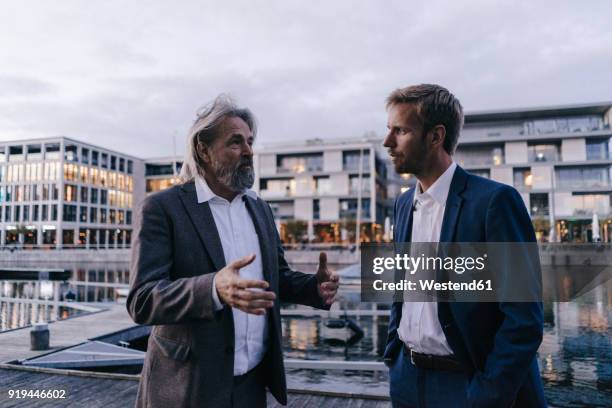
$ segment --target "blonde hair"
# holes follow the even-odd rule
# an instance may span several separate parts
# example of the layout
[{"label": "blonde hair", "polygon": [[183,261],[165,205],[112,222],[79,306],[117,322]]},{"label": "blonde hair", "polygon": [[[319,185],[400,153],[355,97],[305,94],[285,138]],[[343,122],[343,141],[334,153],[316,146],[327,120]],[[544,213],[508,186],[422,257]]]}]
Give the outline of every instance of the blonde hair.
[{"label": "blonde hair", "polygon": [[210,147],[218,137],[217,130],[224,119],[228,117],[238,117],[244,120],[255,138],[257,130],[256,119],[250,110],[246,108],[239,108],[231,97],[225,94],[220,94],[210,103],[199,110],[196,120],[189,130],[188,134],[185,158],[179,176],[180,182],[185,183],[193,180],[197,175],[204,176],[204,170],[201,164],[201,160],[198,155],[197,146],[200,142]]}]

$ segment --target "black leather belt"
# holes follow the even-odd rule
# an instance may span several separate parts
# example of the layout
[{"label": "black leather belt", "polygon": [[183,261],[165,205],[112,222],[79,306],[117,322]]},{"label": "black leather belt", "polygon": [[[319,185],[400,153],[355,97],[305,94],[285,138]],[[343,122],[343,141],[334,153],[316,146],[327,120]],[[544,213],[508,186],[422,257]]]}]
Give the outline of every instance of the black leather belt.
[{"label": "black leather belt", "polygon": [[419,353],[415,352],[404,344],[404,349],[405,355],[416,367],[424,369],[444,371],[461,372],[465,371],[461,364],[452,356],[441,356]]}]

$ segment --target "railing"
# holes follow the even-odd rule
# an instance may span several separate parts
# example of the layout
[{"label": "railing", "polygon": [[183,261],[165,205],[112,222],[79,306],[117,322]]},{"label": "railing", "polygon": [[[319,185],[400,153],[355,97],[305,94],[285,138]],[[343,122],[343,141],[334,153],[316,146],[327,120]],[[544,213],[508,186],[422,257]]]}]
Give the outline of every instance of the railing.
[{"label": "railing", "polygon": [[64,244],[60,245],[56,244],[25,244],[8,244],[0,245],[0,251],[8,251],[13,252],[17,251],[40,250],[108,250],[131,249],[131,244],[117,244],[117,247],[113,244],[106,246],[95,244]]}]

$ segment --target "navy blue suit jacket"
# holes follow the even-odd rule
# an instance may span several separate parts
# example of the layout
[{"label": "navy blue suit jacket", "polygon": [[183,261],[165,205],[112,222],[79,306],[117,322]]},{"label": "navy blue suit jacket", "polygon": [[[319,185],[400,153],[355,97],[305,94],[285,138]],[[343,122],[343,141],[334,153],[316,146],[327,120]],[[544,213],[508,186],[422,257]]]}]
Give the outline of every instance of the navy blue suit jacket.
[{"label": "navy blue suit jacket", "polygon": [[[471,380],[467,397],[474,407],[495,407],[536,407],[546,406],[536,356],[543,334],[543,312],[542,303],[464,303],[438,302],[438,318],[449,345],[470,376]],[[470,174],[458,166],[453,176],[445,209],[440,238],[440,242],[536,242],[532,223],[519,193],[512,187]],[[410,242],[411,209],[415,188],[399,196],[395,203],[394,228],[395,242]],[[402,343],[398,336],[397,331],[402,312],[402,302],[397,302],[392,305],[387,344],[384,355],[385,361],[393,361],[399,353]]]}]

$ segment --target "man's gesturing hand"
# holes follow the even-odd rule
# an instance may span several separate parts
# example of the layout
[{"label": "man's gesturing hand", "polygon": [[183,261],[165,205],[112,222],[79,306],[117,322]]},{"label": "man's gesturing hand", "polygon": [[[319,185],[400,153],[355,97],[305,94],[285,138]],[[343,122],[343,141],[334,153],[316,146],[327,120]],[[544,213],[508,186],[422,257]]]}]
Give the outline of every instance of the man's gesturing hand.
[{"label": "man's gesturing hand", "polygon": [[325,252],[321,252],[319,258],[319,266],[316,275],[318,283],[318,290],[319,294],[324,301],[326,305],[330,305],[334,302],[337,292],[339,284],[339,276],[329,271],[327,265],[327,257]]},{"label": "man's gesturing hand", "polygon": [[274,292],[265,291],[269,285],[265,280],[256,280],[244,279],[239,276],[239,270],[253,262],[256,255],[252,254],[231,263],[217,273],[215,279],[215,287],[219,296],[223,303],[247,313],[259,315],[265,314],[265,309],[272,307],[276,296]]}]

